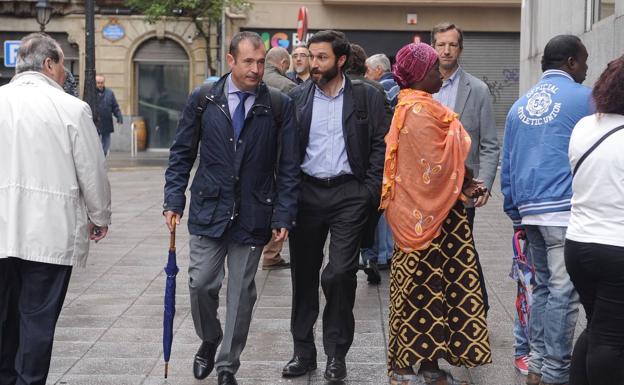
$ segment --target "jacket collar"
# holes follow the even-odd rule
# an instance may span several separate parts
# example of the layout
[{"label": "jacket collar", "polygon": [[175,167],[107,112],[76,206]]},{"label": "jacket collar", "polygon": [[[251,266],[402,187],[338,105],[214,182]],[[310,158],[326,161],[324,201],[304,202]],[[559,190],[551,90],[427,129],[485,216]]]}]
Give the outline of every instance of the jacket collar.
[{"label": "jacket collar", "polygon": [[62,91],[64,90],[58,83],[47,76],[40,72],[34,71],[26,71],[15,75],[11,80],[11,83],[16,82],[14,83],[21,82],[27,82],[42,83],[50,85]]},{"label": "jacket collar", "polygon": [[388,79],[394,80],[393,76],[391,72],[385,72],[381,77],[379,80],[379,81],[386,80],[390,80]]},{"label": "jacket collar", "polygon": [[[211,89],[210,96],[212,98],[219,101],[220,105],[227,102],[227,87],[228,79],[231,73],[225,73],[218,81],[214,83]],[[258,105],[258,104],[268,106],[270,105],[270,99],[267,86],[262,80],[256,89],[256,98],[253,106]]]},{"label": "jacket collar", "polygon": [[454,75],[455,81],[459,81],[454,109],[457,114],[461,118],[464,109],[469,95],[471,91],[470,82],[466,74],[460,66]]},{"label": "jacket collar", "polygon": [[281,76],[288,78],[285,73],[284,73],[277,68],[276,66],[271,63],[268,63],[268,61],[265,65],[265,74],[268,73],[274,73]]},{"label": "jacket collar", "polygon": [[550,69],[552,70],[548,70],[543,73],[542,78],[543,79],[547,77],[552,77],[556,76],[568,78],[569,80],[574,81],[574,80],[570,74],[564,71],[556,69]]}]

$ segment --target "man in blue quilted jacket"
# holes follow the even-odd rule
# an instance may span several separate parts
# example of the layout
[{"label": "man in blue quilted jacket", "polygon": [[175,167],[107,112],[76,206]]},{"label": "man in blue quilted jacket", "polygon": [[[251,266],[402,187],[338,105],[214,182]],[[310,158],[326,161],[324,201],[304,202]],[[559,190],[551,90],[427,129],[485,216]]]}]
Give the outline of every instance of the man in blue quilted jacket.
[{"label": "man in blue quilted jacket", "polygon": [[[232,38],[227,61],[231,71],[211,86],[197,89],[190,95],[179,122],[166,173],[164,213],[168,226],[174,219],[178,224],[185,208],[185,195],[190,173],[199,151],[199,164],[192,183],[188,225],[190,238],[189,286],[192,316],[197,335],[202,341],[193,363],[194,378],[203,379],[216,367],[219,385],[237,385],[235,375],[240,365],[240,355],[245,345],[257,294],[254,280],[262,250],[272,236],[275,241],[283,241],[295,224],[299,181],[299,146],[294,114],[294,104],[288,96],[271,90],[262,82],[266,52],[260,35],[252,32],[239,32]],[[228,274],[225,328],[221,328],[217,313],[220,289],[224,278],[226,260]],[[220,344],[219,354],[214,357]]]}]

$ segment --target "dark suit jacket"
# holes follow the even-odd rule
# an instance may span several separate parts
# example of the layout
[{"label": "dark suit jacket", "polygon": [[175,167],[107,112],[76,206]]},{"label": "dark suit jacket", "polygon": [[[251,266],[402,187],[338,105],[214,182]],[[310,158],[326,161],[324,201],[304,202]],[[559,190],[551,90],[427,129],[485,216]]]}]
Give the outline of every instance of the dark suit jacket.
[{"label": "dark suit jacket", "polygon": [[[371,196],[371,203],[378,207],[380,196],[385,154],[385,146],[384,137],[387,130],[384,106],[384,96],[372,86],[365,83],[360,84],[365,89],[367,112],[367,116],[356,116],[356,105],[354,99],[353,86],[349,78],[345,77],[345,85],[343,103],[343,132],[349,164],[356,179],[365,184]],[[312,82],[305,82],[294,89],[289,93],[296,105],[296,111],[299,127],[300,163],[303,162],[308,144],[312,115],[314,96],[316,85]]]},{"label": "dark suit jacket", "polygon": [[[298,138],[293,103],[285,94],[281,94],[282,126],[277,130],[267,86],[262,82],[258,87],[255,101],[247,115],[243,129],[237,141],[235,139],[225,89],[227,74],[214,84],[207,96],[208,103],[199,120],[196,111],[199,104],[200,92],[198,88],[190,95],[179,122],[174,143],[170,150],[169,164],[165,174],[165,198],[164,209],[181,214],[186,204],[185,194],[191,171],[199,150],[199,164],[192,183],[188,225],[190,234],[218,238],[228,235],[230,239],[237,243],[260,246],[266,244],[270,238],[271,228],[292,228],[295,224],[300,173],[298,147]],[[278,146],[280,151],[278,160]]]}]

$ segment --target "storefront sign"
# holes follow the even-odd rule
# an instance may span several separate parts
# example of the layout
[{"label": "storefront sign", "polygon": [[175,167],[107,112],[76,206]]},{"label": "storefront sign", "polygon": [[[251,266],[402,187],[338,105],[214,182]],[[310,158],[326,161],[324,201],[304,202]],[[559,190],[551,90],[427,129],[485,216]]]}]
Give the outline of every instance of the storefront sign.
[{"label": "storefront sign", "polygon": [[125,35],[125,31],[122,25],[118,24],[117,20],[113,19],[103,28],[102,33],[104,38],[110,41],[116,41],[122,39]]}]

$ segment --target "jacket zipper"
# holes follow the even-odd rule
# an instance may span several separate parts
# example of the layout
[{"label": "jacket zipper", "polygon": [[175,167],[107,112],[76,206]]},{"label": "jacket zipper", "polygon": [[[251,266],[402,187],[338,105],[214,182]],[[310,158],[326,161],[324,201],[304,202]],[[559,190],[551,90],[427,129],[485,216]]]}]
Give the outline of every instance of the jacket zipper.
[{"label": "jacket zipper", "polygon": [[[231,126],[233,126],[233,123],[229,115],[225,112],[224,108],[211,98],[208,98],[209,101],[216,105],[219,110],[224,114],[230,123]],[[251,111],[252,111],[259,107],[263,107],[267,109],[271,108],[270,107],[266,105],[262,104],[256,104],[252,107]],[[230,220],[234,220],[236,208],[236,203],[234,202],[233,204],[231,218],[230,216]],[[233,139],[234,143],[234,151],[236,152],[237,148],[237,144],[236,140]]]},{"label": "jacket zipper", "polygon": [[[233,126],[233,123],[230,117],[226,112],[223,107],[211,98],[208,98],[209,101],[216,105],[219,110],[224,114],[230,123],[231,126]],[[232,211],[230,219],[231,221],[234,220],[236,209],[236,200],[234,200]],[[234,141],[234,150],[236,153],[236,141]]]}]

